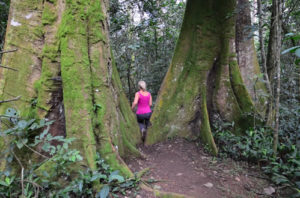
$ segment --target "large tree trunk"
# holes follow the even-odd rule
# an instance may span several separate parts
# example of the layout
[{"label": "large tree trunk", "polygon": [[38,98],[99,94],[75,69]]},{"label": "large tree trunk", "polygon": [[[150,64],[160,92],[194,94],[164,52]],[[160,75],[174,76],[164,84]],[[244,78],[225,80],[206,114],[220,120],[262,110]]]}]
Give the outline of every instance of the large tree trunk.
[{"label": "large tree trunk", "polygon": [[255,47],[254,46],[254,38],[253,40],[254,32],[252,27],[251,18],[251,13],[250,4],[249,0],[238,0],[237,3],[236,30],[236,48],[238,63],[243,80],[247,89],[252,97],[252,99],[260,113],[262,115],[265,111],[266,104],[265,103],[267,99],[265,95],[266,95],[267,91],[266,85],[263,80],[263,75],[261,75],[260,67],[258,61]]},{"label": "large tree trunk", "polygon": [[[217,149],[213,139],[211,130],[212,120],[216,117],[221,117],[223,120],[235,122],[235,131],[241,133],[246,128],[253,124],[253,120],[251,115],[254,111],[254,105],[250,95],[244,83],[237,61],[237,56],[235,46],[235,26],[236,20],[235,11],[236,5],[235,0],[230,0],[226,1],[220,0],[188,0],[184,20],[171,65],[163,82],[152,118],[153,125],[149,132],[147,143],[150,144],[163,140],[169,137],[180,136],[193,139],[201,137],[204,143],[208,144],[213,153],[217,154]],[[256,56],[253,47],[253,43],[250,39],[245,46],[252,52],[245,56],[240,54],[239,58],[245,57],[246,59],[244,64],[251,64],[246,66],[251,68],[245,75],[254,75],[258,68]],[[251,88],[249,81],[248,86]]]},{"label": "large tree trunk", "polygon": [[[21,96],[21,100],[5,104],[0,106],[1,113],[8,107],[14,107],[20,112],[22,117],[33,118],[48,118],[57,120],[51,128],[52,135],[64,135],[68,137],[76,137],[76,142],[72,145],[81,151],[84,158],[83,163],[92,169],[96,168],[96,152],[100,153],[113,168],[119,169],[125,174],[132,174],[124,164],[119,156],[140,155],[134,145],[140,141],[140,136],[137,124],[121,86],[120,80],[110,51],[107,20],[107,2],[103,0],[82,0],[70,1],[58,0],[52,1],[12,0],[11,5],[6,38],[5,49],[19,48],[17,52],[3,55],[2,64],[20,70],[17,72],[0,69],[1,80],[0,85],[1,99],[8,99],[15,96]],[[0,139],[0,150],[5,148],[4,141]],[[31,102],[35,100],[35,106]]]}]

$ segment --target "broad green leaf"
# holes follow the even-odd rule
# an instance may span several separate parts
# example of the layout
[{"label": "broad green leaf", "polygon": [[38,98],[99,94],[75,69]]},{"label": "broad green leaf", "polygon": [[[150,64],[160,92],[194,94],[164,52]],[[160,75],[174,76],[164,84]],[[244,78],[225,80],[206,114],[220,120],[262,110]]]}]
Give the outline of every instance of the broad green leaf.
[{"label": "broad green leaf", "polygon": [[295,46],[290,48],[289,48],[283,51],[282,52],[281,54],[283,55],[289,52],[292,52],[297,49],[300,48],[300,46]]},{"label": "broad green leaf", "polygon": [[291,37],[295,35],[295,33],[289,33],[285,34],[285,37]]},{"label": "broad green leaf", "polygon": [[7,116],[11,118],[9,119],[12,123],[16,124],[18,120],[18,114],[16,110],[12,108],[8,108],[5,113],[5,116]]},{"label": "broad green leaf", "polygon": [[83,182],[81,180],[78,185],[79,191],[82,192],[83,184]]},{"label": "broad green leaf", "polygon": [[5,182],[1,180],[0,181],[0,185],[2,185],[8,187],[9,185]]},{"label": "broad green leaf", "polygon": [[6,116],[15,117],[19,116],[18,115],[17,111],[13,108],[8,108],[5,113]]},{"label": "broad green leaf", "polygon": [[16,146],[20,149],[25,145],[23,143],[22,140],[19,140],[16,142]]},{"label": "broad green leaf", "polygon": [[300,59],[300,45],[299,48],[295,51],[296,57],[297,55]]},{"label": "broad green leaf", "polygon": [[30,130],[34,130],[38,128],[38,124],[37,123],[33,123],[29,128]]},{"label": "broad green leaf", "polygon": [[11,182],[11,181],[9,177],[7,177],[6,176],[5,181],[9,186]]},{"label": "broad green leaf", "polygon": [[97,197],[103,198],[107,198],[109,194],[110,188],[110,186],[106,185],[104,185],[101,190],[98,194]]},{"label": "broad green leaf", "polygon": [[119,170],[117,170],[112,172],[111,171],[110,176],[114,175],[118,175],[119,174]]},{"label": "broad green leaf", "polygon": [[82,156],[81,155],[77,155],[77,160],[79,161],[83,160]]},{"label": "broad green leaf", "polygon": [[100,174],[96,174],[92,176],[91,181],[94,181],[98,179],[105,179],[108,177],[106,175],[102,174],[98,173]]},{"label": "broad green leaf", "polygon": [[17,125],[18,125],[19,129],[25,129],[27,126],[27,121],[23,120],[20,120]]},{"label": "broad green leaf", "polygon": [[119,182],[124,182],[125,181],[123,176],[117,175],[110,175],[109,178],[109,182],[111,182],[115,180],[117,180]]},{"label": "broad green leaf", "polygon": [[42,174],[46,177],[50,177],[50,176],[47,171],[43,171]]},{"label": "broad green leaf", "polygon": [[76,157],[77,156],[73,155],[70,160],[73,162],[77,161],[76,160]]}]

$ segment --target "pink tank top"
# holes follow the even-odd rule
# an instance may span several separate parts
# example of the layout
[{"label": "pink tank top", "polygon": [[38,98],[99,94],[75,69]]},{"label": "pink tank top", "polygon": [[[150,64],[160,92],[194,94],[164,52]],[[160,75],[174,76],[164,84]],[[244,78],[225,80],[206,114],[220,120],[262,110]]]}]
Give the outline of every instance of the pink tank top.
[{"label": "pink tank top", "polygon": [[141,114],[150,113],[151,111],[149,104],[150,99],[150,95],[151,95],[148,91],[148,95],[145,96],[143,95],[139,92],[138,91],[139,96],[139,100],[138,101],[136,114]]}]

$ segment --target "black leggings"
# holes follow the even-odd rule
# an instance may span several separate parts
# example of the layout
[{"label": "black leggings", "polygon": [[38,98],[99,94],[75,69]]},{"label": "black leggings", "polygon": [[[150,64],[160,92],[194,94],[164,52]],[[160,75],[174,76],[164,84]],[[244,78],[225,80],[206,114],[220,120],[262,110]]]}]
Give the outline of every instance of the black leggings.
[{"label": "black leggings", "polygon": [[152,112],[144,114],[136,114],[138,123],[141,131],[143,130],[141,129],[147,129],[149,125],[150,121],[150,119]]}]

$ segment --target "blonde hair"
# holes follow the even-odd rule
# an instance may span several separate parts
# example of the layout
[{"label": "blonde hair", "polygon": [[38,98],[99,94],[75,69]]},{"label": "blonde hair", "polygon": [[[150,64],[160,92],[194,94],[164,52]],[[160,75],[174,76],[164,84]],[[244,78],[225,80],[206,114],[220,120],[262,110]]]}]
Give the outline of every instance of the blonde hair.
[{"label": "blonde hair", "polygon": [[139,81],[138,84],[139,88],[144,90],[145,92],[146,90],[146,83],[143,81]]}]

